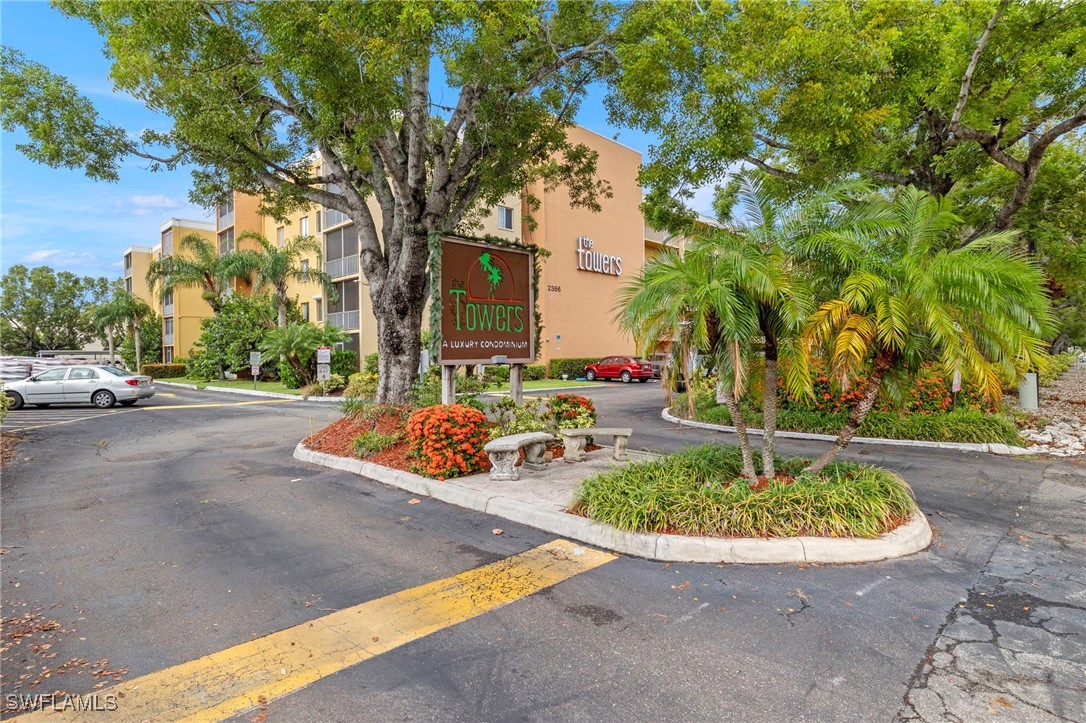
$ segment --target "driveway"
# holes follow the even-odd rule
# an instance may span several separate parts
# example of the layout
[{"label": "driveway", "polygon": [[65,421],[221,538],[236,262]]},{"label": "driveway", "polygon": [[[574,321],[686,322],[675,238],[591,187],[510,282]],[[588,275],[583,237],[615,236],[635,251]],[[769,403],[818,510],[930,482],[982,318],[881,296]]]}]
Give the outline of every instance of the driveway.
[{"label": "driveway", "polygon": [[[856,458],[892,467],[908,478],[938,534],[933,548],[912,558],[858,566],[763,566],[664,564],[620,556],[458,623],[444,625],[320,677],[312,684],[259,702],[236,720],[587,720],[980,720],[1086,720],[1082,695],[1085,665],[1086,469],[1072,464],[945,452],[872,448]],[[338,416],[333,407],[296,401],[250,404],[204,392],[180,390],[157,407],[30,429],[2,483],[4,617],[37,615],[38,629],[3,652],[4,693],[28,694],[50,690],[86,693],[262,640],[275,631],[327,624],[339,612],[383,603],[407,592],[423,595],[430,583],[496,564],[554,541],[553,535],[407,494],[353,476],[298,463],[289,457],[295,442]],[[635,427],[630,446],[665,450],[719,436],[664,424],[656,385],[612,385],[593,391],[602,423]],[[411,628],[415,623],[388,612],[379,624]],[[781,441],[782,452],[811,454],[816,448]]]}]

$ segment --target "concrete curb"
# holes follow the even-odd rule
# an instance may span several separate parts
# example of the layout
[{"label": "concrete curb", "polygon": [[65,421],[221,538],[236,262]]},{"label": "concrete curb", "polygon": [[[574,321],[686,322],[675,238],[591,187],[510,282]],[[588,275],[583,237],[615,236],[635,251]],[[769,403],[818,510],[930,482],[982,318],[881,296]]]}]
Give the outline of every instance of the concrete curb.
[{"label": "concrete curb", "polygon": [[493,515],[616,552],[659,561],[762,564],[802,562],[847,563],[869,562],[910,555],[925,549],[932,539],[932,531],[924,515],[918,510],[907,523],[877,539],[846,539],[807,537],[773,539],[693,537],[651,533],[631,533],[575,515],[538,506],[502,495],[493,495],[459,485],[454,481],[442,482],[367,462],[312,451],[299,441],[292,456],[300,461],[357,474],[417,495],[425,495],[452,504]]},{"label": "concrete curb", "polygon": [[[960,443],[919,440],[903,440],[879,438],[853,437],[850,444],[875,444],[889,446],[929,448],[976,452],[1012,456],[1035,454],[1023,448],[997,443]],[[670,413],[669,408],[664,407],[661,414],[663,420],[684,426],[729,433],[735,433],[735,427],[694,421],[677,417]],[[794,432],[778,430],[774,436],[779,438],[832,442],[836,440],[836,435]],[[762,429],[747,428],[748,435],[760,436],[764,433]]]},{"label": "concrete curb", "polygon": [[[589,385],[549,387],[534,389],[524,388],[523,393],[527,395],[544,392],[587,390],[596,388],[605,387],[604,383],[597,382]],[[472,392],[458,393],[457,396],[508,396],[511,392],[500,390],[493,390],[476,393]]]},{"label": "concrete curb", "polygon": [[201,389],[196,385],[172,382],[164,380],[156,380],[155,385],[160,384],[195,390],[236,394],[240,395],[301,401],[320,402],[342,402],[344,397],[310,397],[303,399],[301,395],[296,395],[256,390],[214,386],[206,386]]}]

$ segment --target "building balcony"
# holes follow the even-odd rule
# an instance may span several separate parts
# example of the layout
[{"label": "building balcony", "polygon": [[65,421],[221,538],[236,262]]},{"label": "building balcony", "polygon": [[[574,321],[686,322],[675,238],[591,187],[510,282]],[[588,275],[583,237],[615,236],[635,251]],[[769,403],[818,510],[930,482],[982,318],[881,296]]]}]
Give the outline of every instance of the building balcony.
[{"label": "building balcony", "polygon": [[328,325],[346,330],[359,330],[360,316],[358,309],[353,311],[331,312],[326,315]]},{"label": "building balcony", "polygon": [[163,311],[162,316],[172,316],[174,313],[174,303],[163,304]]},{"label": "building balcony", "polygon": [[325,271],[332,279],[355,275],[359,274],[359,256],[356,254],[336,259],[330,260],[325,263]]},{"label": "building balcony", "polygon": [[163,346],[172,346],[174,342],[174,332],[167,332],[163,334]]}]

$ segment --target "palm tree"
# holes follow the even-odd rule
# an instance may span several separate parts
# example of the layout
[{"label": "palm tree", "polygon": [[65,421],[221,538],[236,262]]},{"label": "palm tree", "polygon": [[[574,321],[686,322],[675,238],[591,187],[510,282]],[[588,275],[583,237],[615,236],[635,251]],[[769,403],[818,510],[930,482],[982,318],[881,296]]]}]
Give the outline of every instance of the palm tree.
[{"label": "palm tree", "polygon": [[151,307],[139,297],[125,291],[119,298],[121,307],[127,315],[127,326],[132,329],[135,348],[136,366],[136,373],[140,373],[142,367],[141,354],[142,356],[140,333],[140,329],[142,321],[153,314]]},{"label": "palm tree", "polygon": [[298,376],[308,384],[314,381],[309,370],[308,363],[315,353],[318,346],[330,345],[347,341],[350,334],[336,327],[320,328],[308,323],[287,324],[268,331],[260,345],[263,360],[270,360],[284,359]]},{"label": "palm tree", "polygon": [[902,192],[889,206],[891,221],[883,235],[867,245],[866,252],[858,254],[855,237],[826,234],[809,242],[805,252],[836,261],[847,274],[836,297],[822,304],[812,316],[803,347],[808,357],[821,349],[841,378],[862,369],[869,369],[860,404],[851,412],[832,447],[806,469],[817,474],[846,447],[869,413],[885,380],[898,370],[915,368],[926,354],[934,352],[945,369],[978,379],[991,396],[1001,394],[1001,379],[1016,379],[1029,369],[1045,365],[1045,341],[1051,327],[1050,306],[1043,287],[1044,275],[1036,263],[1014,250],[1014,232],[1001,232],[981,236],[962,247],[956,232],[961,223],[948,202],[911,187]]},{"label": "palm tree", "polygon": [[[665,249],[647,261],[636,278],[621,289],[615,307],[615,320],[622,330],[633,335],[640,350],[647,352],[666,346],[672,350],[671,357],[679,359],[680,371],[686,384],[689,414],[694,415],[694,391],[691,385],[690,360],[694,353],[706,350],[716,353],[737,348],[742,341],[757,333],[756,310],[729,280],[721,274],[717,258],[710,248],[693,245],[686,255],[672,249]],[[752,450],[737,400],[742,384],[741,375],[726,395],[742,454],[744,474],[751,480],[756,479]]]},{"label": "palm tree", "polygon": [[188,234],[179,242],[179,251],[188,253],[176,253],[152,262],[146,276],[147,283],[153,288],[158,286],[159,297],[163,299],[172,291],[179,288],[197,288],[202,290],[201,296],[209,305],[215,315],[219,313],[223,296],[228,292],[236,279],[248,279],[253,270],[251,256],[239,253],[229,253],[220,255],[214,243],[196,234]]},{"label": "palm tree", "polygon": [[[330,301],[335,301],[336,293],[330,276],[321,269],[321,243],[312,236],[297,236],[281,247],[272,244],[263,236],[254,232],[245,232],[238,239],[254,239],[262,248],[262,252],[239,252],[240,266],[251,269],[254,277],[254,293],[258,293],[267,288],[271,289],[278,307],[278,328],[284,328],[287,323],[287,310],[289,305],[288,282],[319,283]],[[310,253],[317,255],[315,267],[303,268],[302,261]]]},{"label": "palm tree", "polygon": [[92,316],[95,326],[107,335],[110,362],[112,366],[115,362],[115,335],[116,331],[126,326],[129,318],[126,300],[123,296],[126,292],[119,282],[114,284],[111,297],[105,302],[97,306],[94,310]]}]

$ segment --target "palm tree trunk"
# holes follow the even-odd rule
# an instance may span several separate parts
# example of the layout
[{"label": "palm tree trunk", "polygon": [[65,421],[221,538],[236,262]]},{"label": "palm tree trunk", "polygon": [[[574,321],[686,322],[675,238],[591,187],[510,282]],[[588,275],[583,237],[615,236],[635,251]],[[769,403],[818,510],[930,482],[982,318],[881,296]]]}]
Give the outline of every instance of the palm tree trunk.
[{"label": "palm tree trunk", "polygon": [[141,360],[140,324],[138,319],[135,320],[133,325],[134,331],[135,357],[136,357],[136,368],[135,373],[140,375],[142,366]]},{"label": "palm tree trunk", "polygon": [[731,417],[732,424],[735,428],[742,457],[743,475],[753,483],[757,480],[757,474],[754,467],[753,454],[744,418],[739,404],[732,389],[727,387],[723,390],[724,403]]},{"label": "palm tree trunk", "polygon": [[691,383],[689,366],[690,366],[689,354],[684,351],[682,357],[681,370],[686,391],[689,419],[695,419],[696,413],[696,404],[695,393]]},{"label": "palm tree trunk", "polygon": [[114,336],[113,326],[111,325],[106,327],[111,367],[115,365]]},{"label": "palm tree trunk", "polygon": [[867,381],[861,401],[851,412],[832,447],[803,471],[815,474],[820,472],[836,458],[847,446],[857,430],[873,407],[883,380],[895,361],[894,355],[889,352],[880,352],[876,357],[872,371]]},{"label": "palm tree trunk", "polygon": [[285,301],[280,297],[278,305],[278,318],[277,320],[278,328],[283,328],[286,326],[287,316],[287,306]]},{"label": "palm tree trunk", "polygon": [[774,439],[777,422],[777,396],[778,356],[776,342],[772,335],[766,335],[765,354],[765,385],[763,403],[763,433],[762,456],[762,475],[771,480],[775,475],[774,454]]}]

